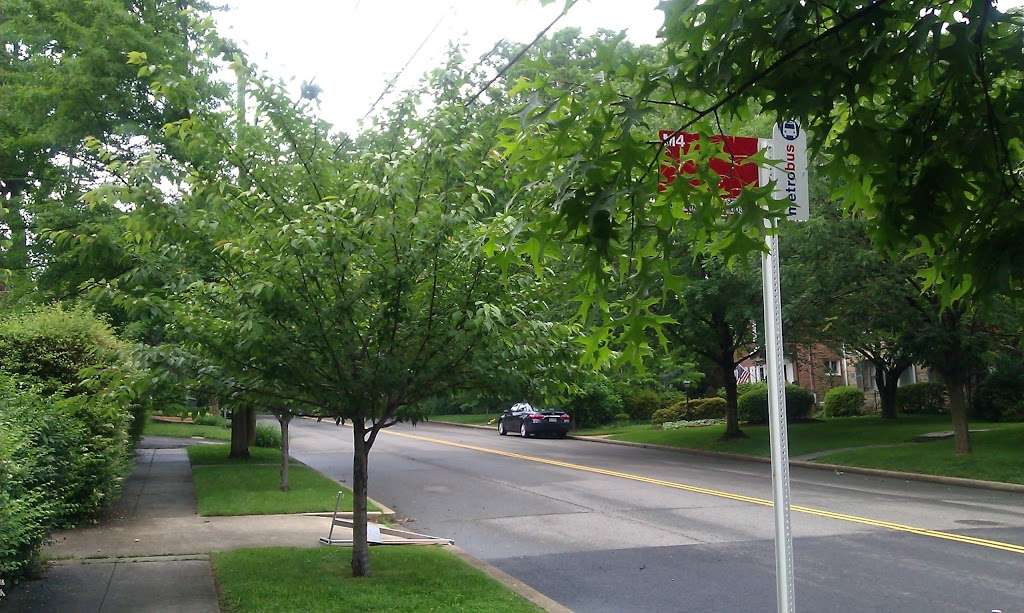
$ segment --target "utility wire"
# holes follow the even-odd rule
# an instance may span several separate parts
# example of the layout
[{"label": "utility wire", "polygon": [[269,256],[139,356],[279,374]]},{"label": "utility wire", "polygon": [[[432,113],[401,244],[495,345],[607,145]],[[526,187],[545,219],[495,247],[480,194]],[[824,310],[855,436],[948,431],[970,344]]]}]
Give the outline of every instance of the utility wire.
[{"label": "utility wire", "polygon": [[504,67],[466,102],[465,106],[471,105],[496,81],[500,78],[522,58],[528,50],[534,46],[547,32],[571,10],[578,0],[569,0],[565,5],[563,9],[544,29],[540,31],[532,41],[521,49]]},{"label": "utility wire", "polygon": [[362,118],[365,119],[370,115],[381,101],[393,88],[397,81],[413,61],[447,16],[443,15],[435,24],[405,63],[386,85],[384,89]]}]

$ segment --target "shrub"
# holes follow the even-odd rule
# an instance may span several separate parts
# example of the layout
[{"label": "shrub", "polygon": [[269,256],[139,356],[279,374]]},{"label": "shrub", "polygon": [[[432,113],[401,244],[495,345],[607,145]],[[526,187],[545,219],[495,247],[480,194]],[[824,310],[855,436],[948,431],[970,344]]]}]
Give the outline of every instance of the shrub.
[{"label": "shrub", "polygon": [[682,418],[679,409],[680,405],[679,404],[657,410],[652,414],[651,419],[652,424],[657,425],[661,425],[668,422],[680,421]]},{"label": "shrub", "polygon": [[898,387],[896,397],[896,405],[899,412],[907,414],[940,414],[946,412],[945,402],[946,394],[945,386],[941,383],[935,382],[923,382]]},{"label": "shrub", "polygon": [[627,423],[631,420],[631,416],[627,413],[619,413],[614,416],[614,420],[619,423]]},{"label": "shrub", "polygon": [[206,414],[197,416],[193,419],[193,423],[197,425],[214,426],[226,427],[228,423],[227,420],[219,415],[213,414]]},{"label": "shrub", "polygon": [[661,394],[653,390],[641,388],[642,389],[633,389],[628,391],[622,395],[624,411],[629,414],[630,418],[636,420],[646,420],[650,419],[655,411],[664,406],[664,401]]},{"label": "shrub", "polygon": [[256,427],[255,440],[254,445],[257,447],[281,449],[282,444],[282,440],[280,428],[269,424],[259,423]]},{"label": "shrub", "polygon": [[616,414],[622,412],[622,398],[604,381],[592,381],[584,384],[579,392],[571,396],[563,408],[570,414],[576,427],[583,428],[604,425],[612,422]]},{"label": "shrub", "polygon": [[68,396],[87,392],[81,384],[83,378],[80,373],[83,369],[107,366],[114,363],[121,345],[108,325],[85,309],[66,310],[58,306],[39,308],[8,316],[0,320],[0,370],[18,376],[19,380],[40,386],[43,394],[64,391]]},{"label": "shrub", "polygon": [[[740,420],[752,423],[766,423],[768,419],[768,387],[765,383],[753,386],[737,400],[738,416]],[[809,418],[813,411],[814,403],[814,397],[812,393],[798,386],[787,384],[785,390],[787,421],[797,421]]]},{"label": "shrub", "polygon": [[39,386],[27,386],[8,374],[0,373],[0,575],[12,579],[23,573],[30,566],[42,540],[50,529],[69,526],[97,516],[102,508],[119,493],[123,477],[129,465],[130,447],[127,430],[130,417],[125,409],[104,402],[101,397],[42,395]]},{"label": "shrub", "polygon": [[983,420],[992,421],[1024,421],[1024,368],[1014,363],[1002,365],[985,377],[976,390],[972,410],[972,417]]},{"label": "shrub", "polygon": [[716,419],[724,417],[726,411],[727,403],[725,399],[716,397],[694,399],[683,405],[682,419],[689,421],[711,419]]},{"label": "shrub", "polygon": [[865,398],[864,393],[859,389],[853,386],[841,386],[830,389],[826,394],[823,404],[824,414],[829,417],[841,417],[862,415]]}]

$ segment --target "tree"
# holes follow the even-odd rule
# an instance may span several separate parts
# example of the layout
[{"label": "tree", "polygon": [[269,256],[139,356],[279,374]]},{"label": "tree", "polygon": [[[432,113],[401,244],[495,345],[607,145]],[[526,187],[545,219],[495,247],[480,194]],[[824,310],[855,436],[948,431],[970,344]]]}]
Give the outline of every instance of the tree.
[{"label": "tree", "polygon": [[914,280],[914,261],[889,259],[872,245],[864,220],[840,217],[839,212],[824,205],[807,222],[786,228],[784,232],[783,273],[786,300],[784,304],[788,337],[803,343],[823,342],[839,352],[850,351],[872,363],[883,417],[896,419],[896,392],[900,375],[914,363],[918,335],[926,324],[930,308]]},{"label": "tree", "polygon": [[890,2],[886,0],[793,3],[787,0],[756,2],[717,0],[695,4],[685,0],[662,3],[665,16],[664,38],[674,71],[665,76],[676,92],[706,92],[716,102],[700,109],[700,113],[744,111],[751,102],[776,118],[800,118],[810,134],[841,204],[863,214],[880,246],[926,254],[922,274],[947,305],[973,291],[983,295],[1020,283],[1022,271],[1021,217],[1017,214],[1024,202],[1024,147],[1024,93],[1021,68],[1024,64],[1024,12],[998,12],[992,0],[970,0]]},{"label": "tree", "polygon": [[[143,52],[155,62],[175,65],[180,72],[188,73],[195,69],[190,45],[195,44],[197,14],[208,6],[202,0],[137,2],[125,0],[90,0],[70,3],[59,0],[14,0],[5,3],[0,22],[0,110],[0,248],[0,269],[8,269],[14,276],[8,284],[15,296],[26,297],[32,286],[32,273],[57,262],[45,285],[50,294],[65,298],[78,294],[75,284],[125,270],[122,254],[100,249],[86,256],[71,238],[103,234],[117,216],[116,209],[89,210],[79,200],[101,174],[118,174],[115,166],[105,165],[84,146],[87,137],[101,138],[123,160],[139,154],[141,140],[159,141],[162,124],[181,117],[184,110],[172,104],[154,104],[136,67],[124,63],[128,51]],[[56,239],[45,236],[47,228],[63,234]],[[111,247],[111,242],[91,240],[90,245]]]},{"label": "tree", "polygon": [[[196,107],[189,117],[165,127],[183,153],[176,163],[157,152],[130,170],[128,186],[106,185],[90,194],[97,201],[117,199],[134,203],[135,211],[124,218],[124,236],[138,259],[137,276],[159,269],[168,282],[156,291],[113,280],[121,304],[145,304],[167,315],[173,335],[226,372],[236,393],[276,410],[338,417],[351,422],[353,435],[354,544],[351,570],[358,577],[369,573],[366,524],[369,453],[381,430],[403,420],[415,420],[418,402],[469,385],[490,370],[531,364],[541,370],[544,359],[570,338],[572,327],[547,322],[540,316],[550,311],[542,280],[521,256],[513,221],[504,209],[519,195],[506,179],[507,167],[492,153],[502,109],[465,107],[460,92],[470,77],[455,59],[424,86],[434,105],[424,116],[417,113],[418,93],[408,94],[372,129],[352,141],[314,118],[315,102],[289,99],[284,88],[236,61],[235,71],[244,71],[255,115],[244,124],[230,111]],[[181,93],[181,76],[160,65],[153,72],[155,92]]]},{"label": "tree", "polygon": [[679,273],[689,279],[683,289],[669,301],[665,311],[674,321],[663,328],[673,347],[684,347],[710,361],[716,369],[718,382],[724,387],[726,395],[726,428],[723,438],[734,438],[744,436],[739,427],[737,405],[738,396],[735,368],[757,350],[756,325],[763,317],[759,269],[751,259],[741,261],[731,268],[718,258],[710,257],[694,259],[682,257],[678,260],[685,269]]}]

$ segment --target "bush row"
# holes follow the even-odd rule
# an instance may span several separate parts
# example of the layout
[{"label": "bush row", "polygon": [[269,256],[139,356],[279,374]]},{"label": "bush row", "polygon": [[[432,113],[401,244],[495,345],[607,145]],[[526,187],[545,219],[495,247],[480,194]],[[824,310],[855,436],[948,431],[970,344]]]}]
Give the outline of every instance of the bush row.
[{"label": "bush row", "polygon": [[651,418],[652,423],[659,425],[669,422],[702,420],[709,419],[719,419],[725,416],[727,403],[724,399],[716,397],[694,399],[687,401],[678,402],[669,407],[655,411]]},{"label": "bush row", "polygon": [[0,577],[10,584],[30,568],[44,538],[54,528],[68,527],[95,518],[119,493],[123,478],[130,465],[133,424],[141,425],[131,412],[139,408],[112,391],[113,383],[102,374],[117,362],[120,343],[107,325],[85,310],[65,310],[58,306],[29,311],[0,319]]}]

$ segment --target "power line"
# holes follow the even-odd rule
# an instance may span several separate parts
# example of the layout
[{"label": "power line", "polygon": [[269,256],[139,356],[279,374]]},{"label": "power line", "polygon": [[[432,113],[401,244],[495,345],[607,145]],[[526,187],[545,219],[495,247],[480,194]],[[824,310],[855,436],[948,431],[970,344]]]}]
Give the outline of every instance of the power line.
[{"label": "power line", "polygon": [[365,114],[364,113],[363,119],[367,118],[381,101],[391,90],[397,81],[423,48],[428,41],[436,31],[447,16],[443,15],[435,24],[405,63],[386,85],[384,89]]},{"label": "power line", "polygon": [[559,21],[568,13],[578,0],[570,0],[565,5],[563,9],[544,29],[540,31],[532,41],[521,49],[504,67],[466,102],[466,106],[473,104],[490,86],[500,78],[525,55],[526,52],[531,48]]}]

